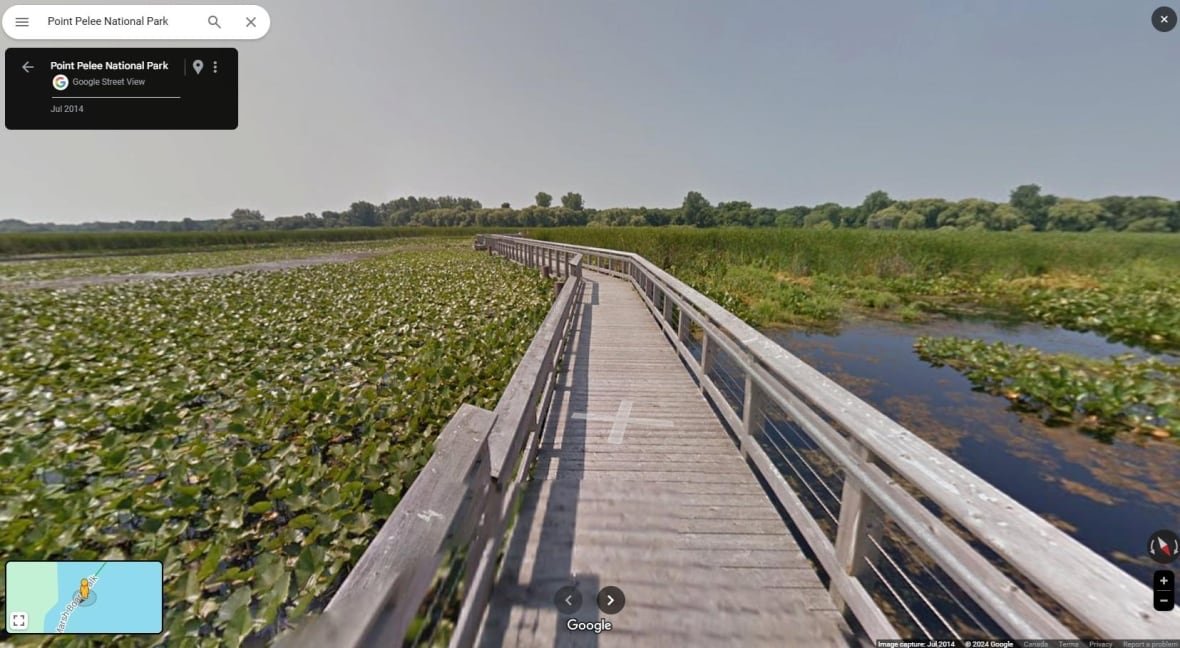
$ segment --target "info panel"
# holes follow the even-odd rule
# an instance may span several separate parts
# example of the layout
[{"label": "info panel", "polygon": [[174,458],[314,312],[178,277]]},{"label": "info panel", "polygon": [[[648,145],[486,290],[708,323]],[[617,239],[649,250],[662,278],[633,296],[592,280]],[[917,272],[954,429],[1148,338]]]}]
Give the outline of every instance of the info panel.
[{"label": "info panel", "polygon": [[120,130],[187,129],[236,129],[238,121],[238,50],[231,48],[51,48],[8,48],[5,53],[5,125],[10,130],[41,129],[116,129]]}]

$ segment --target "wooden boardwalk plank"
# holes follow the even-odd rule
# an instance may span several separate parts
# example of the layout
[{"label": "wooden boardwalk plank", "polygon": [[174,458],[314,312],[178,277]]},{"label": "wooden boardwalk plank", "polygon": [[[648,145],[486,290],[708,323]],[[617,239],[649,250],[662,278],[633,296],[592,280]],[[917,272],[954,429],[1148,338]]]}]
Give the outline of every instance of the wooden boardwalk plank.
[{"label": "wooden boardwalk plank", "polygon": [[[628,282],[595,274],[587,276],[585,293],[530,482],[479,635],[482,646],[682,646],[689,645],[848,646],[848,632],[813,567],[796,544],[780,516],[636,292]],[[620,587],[626,595],[626,607],[616,615],[600,614],[594,599],[599,589],[608,585]],[[560,615],[553,601],[557,589],[575,583],[583,598],[582,609],[571,615]],[[598,634],[566,630],[569,617],[588,622],[608,618],[614,629]]]}]

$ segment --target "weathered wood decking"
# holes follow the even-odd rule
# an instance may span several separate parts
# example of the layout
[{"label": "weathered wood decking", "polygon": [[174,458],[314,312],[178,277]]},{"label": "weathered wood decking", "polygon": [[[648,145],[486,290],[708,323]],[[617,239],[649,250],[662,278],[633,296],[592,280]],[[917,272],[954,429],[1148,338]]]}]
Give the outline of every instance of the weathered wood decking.
[{"label": "weathered wood decking", "polygon": [[[534,469],[478,639],[482,646],[847,645],[846,630],[831,597],[788,531],[786,525],[631,283],[599,274],[588,278]],[[609,584],[619,587],[626,596],[625,608],[615,615],[602,614],[594,601],[598,591]],[[553,603],[557,589],[576,584],[584,600],[578,612],[562,615]],[[600,634],[568,631],[565,624],[570,617],[585,621],[610,620],[614,629]]]}]

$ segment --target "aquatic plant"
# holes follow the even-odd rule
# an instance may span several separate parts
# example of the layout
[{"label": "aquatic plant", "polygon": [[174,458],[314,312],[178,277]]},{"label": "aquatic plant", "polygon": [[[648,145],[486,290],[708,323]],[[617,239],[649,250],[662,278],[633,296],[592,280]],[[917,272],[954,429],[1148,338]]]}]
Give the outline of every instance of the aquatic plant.
[{"label": "aquatic plant", "polygon": [[[132,558],[164,561],[167,645],[235,645],[248,635],[271,638],[283,623],[323,603],[364,550],[431,453],[434,437],[462,402],[492,408],[550,303],[552,290],[538,275],[502,260],[464,250],[403,252],[353,263],[71,290],[0,292],[0,553],[10,559],[71,559]],[[61,645],[89,645],[84,637],[73,637]]]},{"label": "aquatic plant", "polygon": [[919,337],[913,345],[920,357],[936,366],[949,366],[961,371],[978,389],[1007,398],[1019,409],[1038,412],[1051,422],[1078,422],[1083,428],[1100,436],[1110,437],[1121,429],[1180,441],[1180,367],[1154,358],[1142,359],[1130,355],[1114,356],[1107,360],[1088,359],[1068,354],[1051,354],[1020,345],[951,337]]}]

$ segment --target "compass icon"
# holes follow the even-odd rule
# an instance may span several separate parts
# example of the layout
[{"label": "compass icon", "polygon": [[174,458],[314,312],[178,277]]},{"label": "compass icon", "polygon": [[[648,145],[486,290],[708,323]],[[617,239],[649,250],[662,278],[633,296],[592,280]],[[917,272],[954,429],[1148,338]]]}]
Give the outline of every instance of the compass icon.
[{"label": "compass icon", "polygon": [[1180,539],[1177,534],[1169,530],[1164,529],[1157,531],[1151,535],[1148,545],[1148,553],[1155,562],[1162,564],[1168,564],[1180,557]]}]

